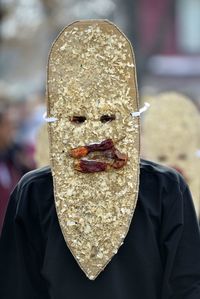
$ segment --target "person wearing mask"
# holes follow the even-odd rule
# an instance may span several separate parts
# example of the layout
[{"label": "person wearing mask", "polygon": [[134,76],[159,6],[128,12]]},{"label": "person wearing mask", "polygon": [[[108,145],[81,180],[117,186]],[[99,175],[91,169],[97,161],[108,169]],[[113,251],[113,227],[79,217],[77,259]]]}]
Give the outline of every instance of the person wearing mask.
[{"label": "person wearing mask", "polygon": [[0,299],[67,299],[95,299],[200,299],[200,233],[190,192],[183,178],[176,171],[146,160],[140,160],[140,114],[143,110],[138,110],[138,96],[134,55],[130,43],[117,27],[108,21],[98,20],[86,20],[71,24],[64,29],[53,44],[49,57],[47,87],[47,114],[50,154],[50,166],[30,172],[23,177],[12,194],[10,201],[0,244],[0,262],[2,275],[0,277]]}]

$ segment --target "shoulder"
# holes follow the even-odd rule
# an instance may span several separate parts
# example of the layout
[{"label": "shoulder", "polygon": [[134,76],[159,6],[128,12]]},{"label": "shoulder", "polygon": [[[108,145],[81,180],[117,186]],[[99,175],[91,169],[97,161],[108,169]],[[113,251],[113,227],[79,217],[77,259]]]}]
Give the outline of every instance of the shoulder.
[{"label": "shoulder", "polygon": [[16,217],[26,218],[25,216],[28,210],[29,216],[37,218],[38,209],[40,213],[47,208],[51,208],[53,204],[53,184],[52,175],[50,167],[42,167],[44,168],[37,169],[29,172],[24,175],[18,183],[16,187],[11,196],[11,202],[15,203],[16,209]]},{"label": "shoulder", "polygon": [[46,201],[52,197],[53,195],[53,182],[51,170],[49,166],[48,167],[44,167],[42,168],[36,169],[27,173],[21,178],[16,187],[13,193],[14,193],[15,200],[17,201],[18,208],[22,207],[25,204],[35,204],[36,202],[40,203]]},{"label": "shoulder", "polygon": [[141,158],[140,167],[140,178],[142,185],[145,184],[150,184],[154,185],[154,187],[164,188],[165,189],[170,190],[175,187],[178,191],[182,192],[186,189],[187,185],[183,177],[175,170],[171,168],[158,164],[154,162],[142,159]]},{"label": "shoulder", "polygon": [[23,189],[33,184],[42,184],[46,182],[52,183],[52,175],[51,170],[49,166],[47,166],[42,168],[36,169],[25,174],[21,179],[18,184],[18,189]]},{"label": "shoulder", "polygon": [[191,201],[191,198],[184,196],[186,190],[188,190],[188,187],[182,176],[175,170],[153,162],[144,160],[141,160],[140,167],[140,178],[139,199],[139,203],[138,207],[142,208],[146,211],[146,215],[153,215],[153,220],[158,219],[159,226],[163,220],[167,224],[171,216],[177,219],[176,223],[183,223],[183,219],[182,219],[185,200]]}]

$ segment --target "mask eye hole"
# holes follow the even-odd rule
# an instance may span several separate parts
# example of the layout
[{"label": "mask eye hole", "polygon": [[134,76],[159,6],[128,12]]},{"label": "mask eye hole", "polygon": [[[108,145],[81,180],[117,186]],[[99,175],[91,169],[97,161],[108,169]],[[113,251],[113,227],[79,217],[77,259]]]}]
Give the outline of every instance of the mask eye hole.
[{"label": "mask eye hole", "polygon": [[183,161],[184,160],[188,159],[187,158],[187,155],[184,153],[182,153],[178,155],[178,159]]},{"label": "mask eye hole", "polygon": [[159,156],[158,157],[158,161],[161,162],[166,162],[167,160],[167,156],[163,155]]},{"label": "mask eye hole", "polygon": [[116,118],[114,114],[110,114],[112,115],[103,115],[100,117],[100,121],[103,123],[109,122],[115,120]]},{"label": "mask eye hole", "polygon": [[79,116],[73,115],[75,116],[70,117],[70,121],[74,123],[79,124],[84,123],[86,121],[86,117],[84,116]]}]

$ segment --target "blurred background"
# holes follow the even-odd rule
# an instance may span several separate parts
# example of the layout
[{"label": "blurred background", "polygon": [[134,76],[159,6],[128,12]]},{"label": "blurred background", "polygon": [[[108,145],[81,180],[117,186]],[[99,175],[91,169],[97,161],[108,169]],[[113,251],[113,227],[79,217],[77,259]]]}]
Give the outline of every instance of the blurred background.
[{"label": "blurred background", "polygon": [[1,27],[0,33],[1,49],[0,61],[1,89],[8,91],[15,101],[30,100],[33,95],[44,96],[47,57],[50,45],[60,30],[69,23],[77,19],[98,18],[106,18],[114,22],[124,31],[131,41],[136,52],[137,68],[141,93],[148,91],[152,93],[165,90],[176,90],[185,93],[198,102],[199,101],[200,53],[200,0],[194,0],[122,0],[2,0],[0,13]]},{"label": "blurred background", "polygon": [[[0,190],[1,198],[4,191],[6,197],[20,176],[27,171],[36,167],[34,157],[36,133],[42,122],[42,116],[44,112],[46,69],[48,54],[51,44],[61,29],[69,23],[77,19],[98,18],[107,18],[119,26],[132,42],[136,55],[139,90],[141,99],[149,96],[153,96],[161,92],[173,90],[185,94],[199,109],[200,101],[200,0],[85,0],[1,0],[0,13]],[[2,204],[0,200],[0,210]]]}]

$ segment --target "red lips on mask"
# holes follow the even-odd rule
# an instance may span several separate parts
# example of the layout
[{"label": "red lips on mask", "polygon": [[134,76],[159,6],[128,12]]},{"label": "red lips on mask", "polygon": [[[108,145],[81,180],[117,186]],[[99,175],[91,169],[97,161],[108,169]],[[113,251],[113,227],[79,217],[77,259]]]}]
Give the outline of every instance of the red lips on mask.
[{"label": "red lips on mask", "polygon": [[86,173],[92,173],[97,172],[106,171],[112,168],[115,169],[119,169],[123,167],[127,163],[128,157],[127,155],[122,153],[116,149],[112,139],[106,139],[100,143],[96,143],[75,148],[70,150],[70,156],[77,159],[74,164],[74,169],[81,172]]}]

